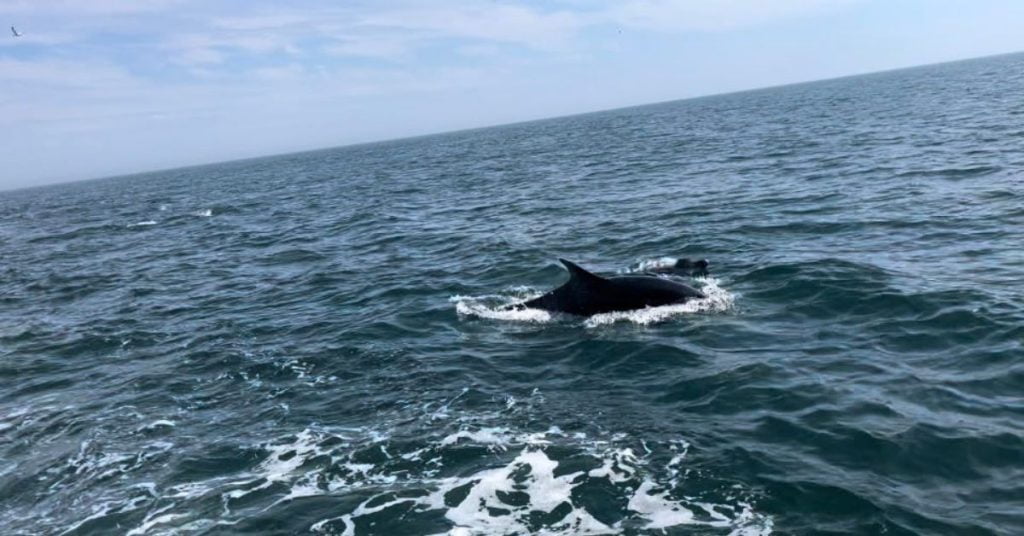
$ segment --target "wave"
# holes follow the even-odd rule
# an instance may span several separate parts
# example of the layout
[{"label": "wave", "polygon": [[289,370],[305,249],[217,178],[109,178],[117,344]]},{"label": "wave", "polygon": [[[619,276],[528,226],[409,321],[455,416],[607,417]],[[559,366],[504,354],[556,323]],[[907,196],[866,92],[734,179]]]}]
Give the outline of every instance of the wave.
[{"label": "wave", "polygon": [[928,169],[910,170],[895,175],[900,178],[935,177],[951,179],[959,179],[984,176],[1002,171],[1003,167],[987,165],[979,165],[975,166],[955,167],[949,167],[933,169]]},{"label": "wave", "polygon": [[54,242],[71,241],[82,238],[105,235],[114,231],[124,229],[121,226],[108,223],[103,224],[87,225],[72,228],[68,230],[60,229],[59,231],[33,236],[27,239],[27,242],[31,244],[42,244]]},{"label": "wave", "polygon": [[[292,508],[314,514],[293,529],[321,534],[444,533],[451,535],[509,535],[518,534],[577,535],[660,533],[674,527],[708,528],[739,535],[771,535],[773,519],[757,511],[748,492],[735,488],[725,495],[708,492],[686,464],[691,445],[683,439],[657,440],[631,437],[627,434],[565,431],[553,425],[543,429],[517,427],[506,419],[517,411],[517,402],[511,398],[496,415],[457,415],[433,412],[422,416],[431,424],[429,436],[410,438],[386,424],[375,428],[310,427],[259,445],[260,459],[247,473],[181,484],[165,490],[129,534],[197,529],[218,524],[255,523],[254,512]],[[216,519],[202,518],[210,512],[197,506],[202,502],[221,504],[223,513]],[[331,497],[344,500],[327,510],[311,506]]]},{"label": "wave", "polygon": [[882,347],[909,352],[943,349],[954,349],[959,345],[985,340],[991,343],[1012,340],[1015,327],[1019,325],[1020,314],[1017,308],[984,308],[979,305],[992,301],[980,288],[928,288],[913,281],[910,288],[900,280],[899,275],[869,264],[829,258],[813,261],[757,268],[737,278],[738,284],[753,288],[744,293],[753,301],[777,304],[789,312],[816,319],[830,319],[834,326],[846,324],[858,326],[862,332],[880,335],[877,344]]},{"label": "wave", "polygon": [[299,248],[291,248],[275,251],[257,260],[258,264],[269,266],[278,265],[313,263],[325,260],[326,258],[323,254],[311,250]]}]

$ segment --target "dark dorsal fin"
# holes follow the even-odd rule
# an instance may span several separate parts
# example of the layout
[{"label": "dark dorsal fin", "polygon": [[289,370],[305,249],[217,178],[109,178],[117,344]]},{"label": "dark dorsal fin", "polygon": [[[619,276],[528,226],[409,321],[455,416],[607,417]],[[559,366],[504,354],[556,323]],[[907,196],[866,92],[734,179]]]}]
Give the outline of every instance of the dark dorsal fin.
[{"label": "dark dorsal fin", "polygon": [[576,280],[585,283],[595,283],[607,281],[605,279],[584,269],[572,262],[561,258],[559,260],[567,269],[569,271],[571,280]]}]

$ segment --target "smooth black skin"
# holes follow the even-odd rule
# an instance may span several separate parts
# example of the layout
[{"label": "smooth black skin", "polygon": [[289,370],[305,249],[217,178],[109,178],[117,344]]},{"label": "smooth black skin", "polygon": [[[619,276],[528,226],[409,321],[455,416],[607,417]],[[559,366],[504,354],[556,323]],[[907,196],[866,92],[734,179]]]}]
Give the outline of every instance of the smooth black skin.
[{"label": "smooth black skin", "polygon": [[701,259],[696,261],[692,261],[687,258],[683,258],[676,261],[673,266],[654,268],[646,271],[656,273],[681,274],[694,277],[705,277],[709,275],[708,268],[710,263],[705,259]]},{"label": "smooth black skin", "polygon": [[625,311],[685,302],[691,299],[698,299],[707,297],[703,293],[684,284],[653,276],[628,276],[604,278],[589,272],[571,262],[564,259],[558,259],[570,272],[570,281],[544,295],[518,305],[526,307],[584,316],[616,311]]}]

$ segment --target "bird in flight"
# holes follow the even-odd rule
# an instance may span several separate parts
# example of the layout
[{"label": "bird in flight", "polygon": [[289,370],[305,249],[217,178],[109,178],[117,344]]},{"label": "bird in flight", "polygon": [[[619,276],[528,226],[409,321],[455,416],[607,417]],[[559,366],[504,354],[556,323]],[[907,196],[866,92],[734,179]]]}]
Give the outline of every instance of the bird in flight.
[{"label": "bird in flight", "polygon": [[14,37],[20,37],[23,35],[16,30],[14,26],[11,26],[11,30]]}]

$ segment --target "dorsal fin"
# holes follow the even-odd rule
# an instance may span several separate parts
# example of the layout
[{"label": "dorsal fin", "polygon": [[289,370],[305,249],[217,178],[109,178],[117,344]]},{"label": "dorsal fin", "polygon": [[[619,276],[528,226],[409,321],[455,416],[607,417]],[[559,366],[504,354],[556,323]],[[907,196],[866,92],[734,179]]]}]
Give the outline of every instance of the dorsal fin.
[{"label": "dorsal fin", "polygon": [[570,274],[571,280],[576,280],[587,283],[596,283],[605,281],[605,279],[584,269],[576,264],[563,258],[558,259],[567,269]]}]

